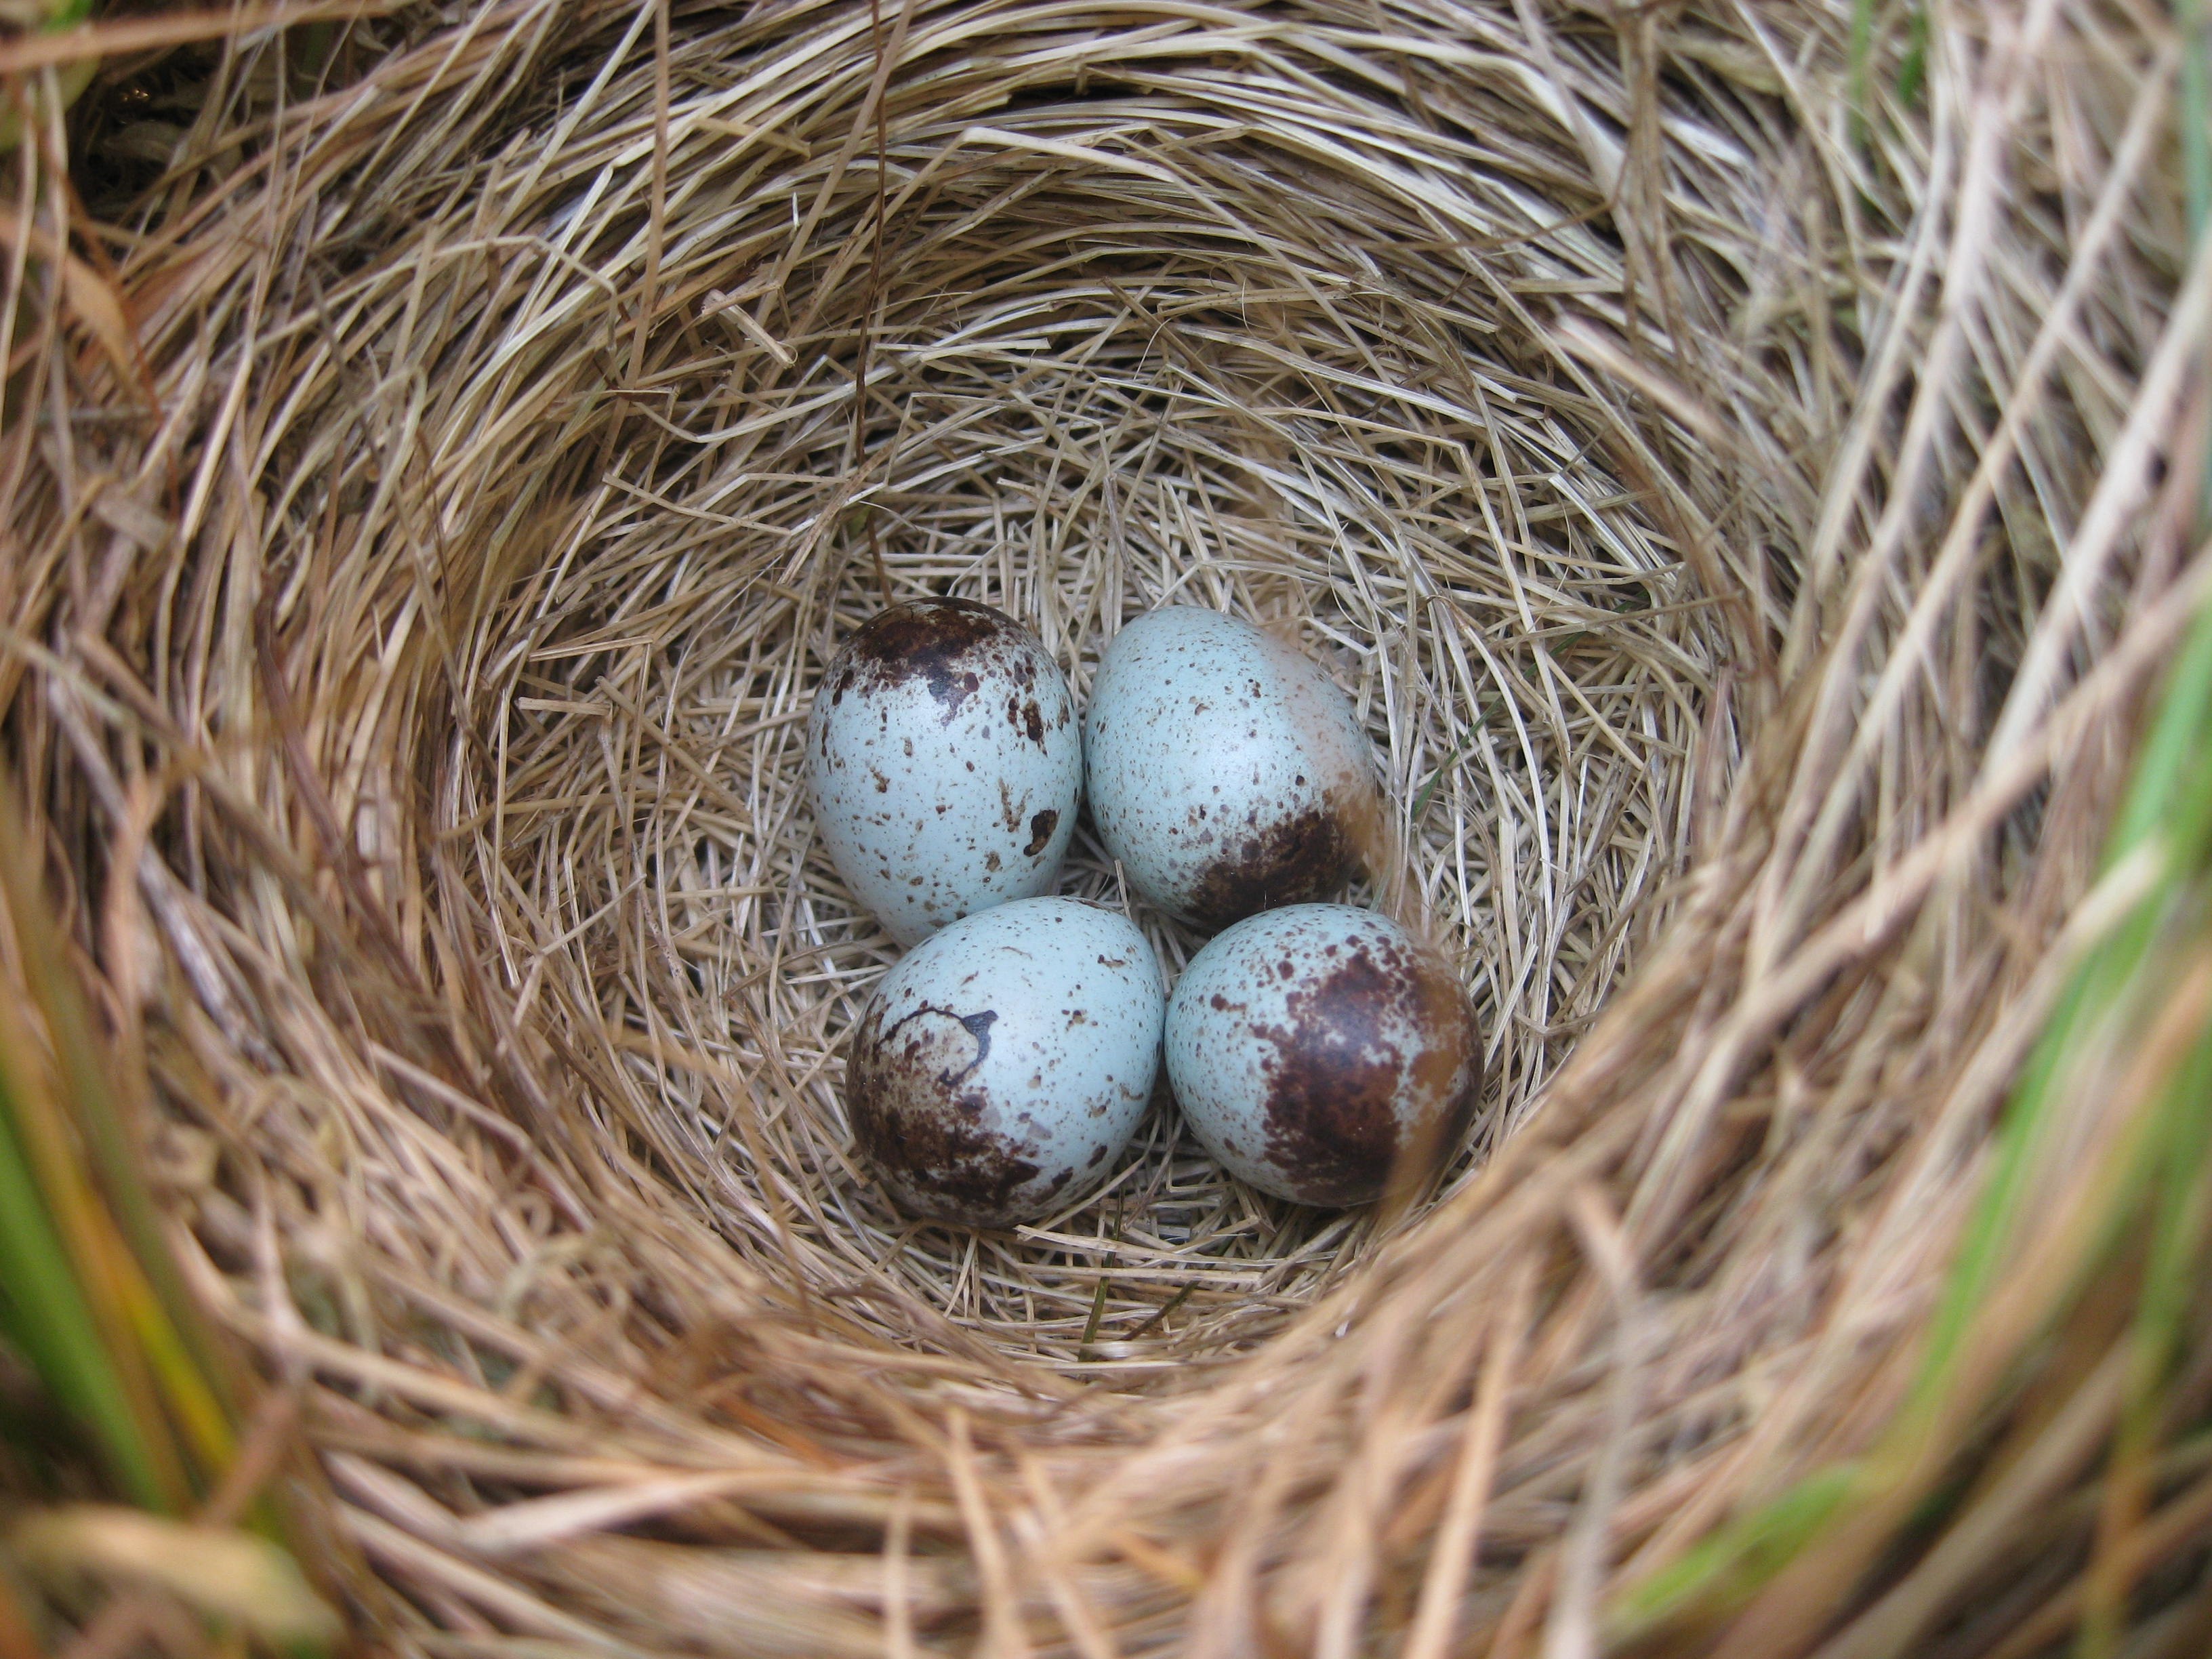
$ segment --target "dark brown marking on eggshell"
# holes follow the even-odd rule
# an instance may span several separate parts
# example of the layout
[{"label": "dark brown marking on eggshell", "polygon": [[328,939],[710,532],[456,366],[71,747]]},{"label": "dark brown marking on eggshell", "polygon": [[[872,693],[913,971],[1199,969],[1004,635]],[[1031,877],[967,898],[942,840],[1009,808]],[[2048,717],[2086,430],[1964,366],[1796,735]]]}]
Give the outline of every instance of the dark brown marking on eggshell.
[{"label": "dark brown marking on eggshell", "polygon": [[[1041,749],[1045,749],[1045,730],[1041,707],[1034,696],[1025,699],[1018,693],[1008,698],[1007,713],[1009,723],[1015,730],[1023,733]],[[1030,684],[1034,682],[1034,668],[1024,663],[1020,665],[1028,670]]]},{"label": "dark brown marking on eggshell", "polygon": [[1045,809],[1033,815],[1030,820],[1030,839],[1024,849],[1025,855],[1033,858],[1041,854],[1048,844],[1058,824],[1060,814],[1055,809]]},{"label": "dark brown marking on eggshell", "polygon": [[1288,1025],[1252,1024],[1253,1035],[1273,1044],[1274,1053],[1262,1066],[1269,1083],[1264,1106],[1268,1158],[1302,1202],[1334,1206],[1367,1202],[1381,1194],[1396,1156],[1398,1135],[1395,1102],[1404,1057],[1382,1029],[1394,988],[1364,945],[1310,986],[1290,994]]},{"label": "dark brown marking on eggshell", "polygon": [[1026,635],[1018,622],[994,608],[966,599],[941,598],[909,601],[882,611],[862,626],[848,643],[841,672],[832,677],[832,702],[841,701],[844,691],[863,678],[883,687],[915,680],[925,684],[943,708],[943,719],[949,723],[981,686],[978,658],[993,650],[1004,653],[1016,672],[1026,659]]},{"label": "dark brown marking on eggshell", "polygon": [[1340,892],[1363,865],[1360,850],[1334,800],[1325,797],[1322,802],[1233,842],[1206,868],[1187,905],[1192,919],[1217,929],[1259,911],[1291,904],[1324,901]]},{"label": "dark brown marking on eggshell", "polygon": [[1401,1146],[1401,1160],[1420,1159],[1419,1166],[1398,1170],[1401,1187],[1423,1182],[1459,1149],[1473,1123],[1485,1075],[1480,1035],[1465,989],[1445,960],[1431,951],[1417,948],[1409,968],[1416,1021],[1426,1040],[1413,1057],[1410,1071],[1425,1111]]},{"label": "dark brown marking on eggshell", "polygon": [[[1419,1155],[1432,1164],[1457,1146],[1472,1119],[1482,1073],[1472,1011],[1447,965],[1427,951],[1370,940],[1360,943],[1311,983],[1289,994],[1287,1027],[1253,1024],[1253,1034],[1273,1044],[1274,1054],[1266,1062],[1267,1159],[1279,1169],[1299,1201],[1328,1207],[1366,1203],[1381,1197],[1401,1155]],[[1418,1103],[1414,1124],[1402,1139],[1395,1098],[1404,1081],[1411,1081]],[[1410,1057],[1394,1039],[1409,1025],[1419,1039]]]},{"label": "dark brown marking on eggshell", "polygon": [[1039,1174],[1041,1165],[1023,1155],[1036,1149],[1023,1139],[993,1129],[989,1098],[981,1091],[960,1088],[988,1056],[995,1010],[965,1015],[925,1004],[883,1030],[875,1009],[861,1023],[848,1072],[848,1111],[860,1151],[878,1170],[893,1195],[908,1210],[943,1219],[987,1226],[1011,1220],[1014,1194]]}]

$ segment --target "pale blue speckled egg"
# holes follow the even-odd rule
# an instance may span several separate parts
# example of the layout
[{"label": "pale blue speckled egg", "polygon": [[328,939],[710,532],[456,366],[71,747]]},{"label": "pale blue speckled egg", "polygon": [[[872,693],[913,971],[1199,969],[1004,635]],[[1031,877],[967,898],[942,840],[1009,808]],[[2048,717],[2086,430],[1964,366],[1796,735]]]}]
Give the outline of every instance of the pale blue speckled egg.
[{"label": "pale blue speckled egg", "polygon": [[1086,788],[1101,841],[1144,897],[1170,913],[1216,928],[1264,908],[1333,897],[1363,865],[1381,815],[1372,750],[1344,694],[1310,659],[1247,621],[1210,610],[1170,606],[1127,623],[1104,651],[1084,721]]},{"label": "pale blue speckled egg", "polygon": [[1319,904],[1287,907],[1250,917],[1220,933],[1192,959],[1177,982],[1165,1022],[1165,1059],[1170,1082],[1185,1120],[1207,1150],[1237,1178],[1293,1202],[1334,1206],[1371,1201],[1395,1178],[1420,1179],[1459,1148],[1471,1119],[1484,1071],[1474,1016],[1459,978],[1443,958],[1391,919],[1354,906]]},{"label": "pale blue speckled egg", "polygon": [[1003,612],[970,600],[933,598],[896,605],[869,620],[837,653],[813,699],[807,743],[809,782],[821,836],[844,883],[901,945],[913,945],[960,916],[1047,891],[1055,881],[1073,832],[1082,781],[1080,734],[1067,679],[1032,633]]},{"label": "pale blue speckled egg", "polygon": [[1158,1071],[1164,1007],[1163,977],[1148,941],[1126,916],[1077,898],[1042,897],[1006,903],[951,923],[911,951],[880,980],[864,1010],[848,1061],[845,1102],[855,1142],[896,1201],[914,1213],[975,1225],[999,1226],[1061,1209],[1111,1175],[1149,1097]]}]

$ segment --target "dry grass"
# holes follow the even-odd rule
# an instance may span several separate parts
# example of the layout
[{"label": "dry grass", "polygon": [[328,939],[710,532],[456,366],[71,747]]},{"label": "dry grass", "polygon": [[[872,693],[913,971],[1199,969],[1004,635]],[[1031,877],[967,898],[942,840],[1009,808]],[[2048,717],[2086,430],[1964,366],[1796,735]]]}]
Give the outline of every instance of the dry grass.
[{"label": "dry grass", "polygon": [[[1707,1537],[1881,1441],[1989,1165],[1994,1109],[2116,889],[2091,882],[2147,687],[2187,625],[2210,267],[2186,260],[2172,154],[2179,42],[2148,10],[1987,8],[1909,21],[1805,3],[1610,13],[1540,3],[771,6],[749,13],[509,3],[231,40],[192,82],[171,161],[58,288],[59,115],[15,155],[9,384],[0,698],[74,926],[167,1105],[159,1137],[198,1285],[277,1371],[310,1380],[332,1504],[377,1572],[354,1587],[380,1639],[409,1653],[1534,1653],[1686,1641],[1739,1604],[1635,1600]],[[1352,691],[1386,764],[1401,848],[1374,890],[1462,963],[1489,1036],[1492,1085],[1478,1141],[1425,1203],[1387,1224],[1284,1207],[1225,1181],[1159,1107],[1107,1193],[1015,1235],[907,1224],[853,1165],[839,1103],[842,1037],[891,951],[814,844],[798,745],[812,684],[844,633],[887,599],[957,591],[1024,616],[1084,685],[1119,623],[1170,596],[1227,606],[1296,635]],[[1734,1638],[1746,1653],[1987,1652],[2028,1619],[1956,1620],[1991,1582],[2029,1584],[2097,1525],[2018,1504],[1910,1607],[1870,1597],[1847,1550],[1791,1625],[1754,1601]],[[2080,1087],[2053,1146],[2050,1213],[2093,1189],[2139,1089]],[[1080,839],[1069,890],[1113,893],[1115,872]],[[1977,1334],[1978,1356],[2018,1352],[2034,1321]],[[121,295],[136,345],[112,349],[100,295]],[[1199,941],[1146,917],[1170,965]]]}]

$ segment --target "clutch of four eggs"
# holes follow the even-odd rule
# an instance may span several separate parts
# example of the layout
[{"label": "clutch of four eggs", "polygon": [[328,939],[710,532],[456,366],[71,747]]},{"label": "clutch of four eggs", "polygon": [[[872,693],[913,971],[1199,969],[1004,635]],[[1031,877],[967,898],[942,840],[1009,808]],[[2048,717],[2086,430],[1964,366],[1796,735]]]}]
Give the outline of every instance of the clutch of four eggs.
[{"label": "clutch of four eggs", "polygon": [[[894,606],[862,626],[837,654],[817,693],[807,738],[808,775],[821,835],[845,884],[908,951],[875,988],[854,1036],[845,1094],[856,1141],[894,1198],[913,1212],[971,1224],[1001,1225],[1058,1209],[1109,1175],[1150,1095],[1164,1048],[1173,1091],[1200,1141],[1236,1176],[1293,1201],[1340,1206],[1376,1198],[1400,1159],[1455,1146],[1470,1113],[1481,1068],[1471,1011],[1449,966],[1384,916],[1324,902],[1358,870],[1381,811],[1370,751],[1346,699],[1310,659],[1247,622],[1194,606],[1156,610],[1126,624],[1105,650],[1081,721],[1067,680],[1038,640],[1009,616],[973,601],[938,598]],[[1136,891],[1168,913],[1222,933],[1193,959],[1170,1000],[1151,945],[1121,913],[1046,894],[1056,882],[1086,785],[1095,829]]]}]

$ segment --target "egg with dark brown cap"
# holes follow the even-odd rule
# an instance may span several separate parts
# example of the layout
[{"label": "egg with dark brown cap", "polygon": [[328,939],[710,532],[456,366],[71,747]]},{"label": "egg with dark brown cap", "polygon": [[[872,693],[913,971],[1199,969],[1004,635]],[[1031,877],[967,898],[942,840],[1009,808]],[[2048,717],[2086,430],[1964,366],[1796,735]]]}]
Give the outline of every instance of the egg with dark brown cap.
[{"label": "egg with dark brown cap", "polygon": [[1081,744],[1073,696],[1064,674],[1035,635],[1006,613],[972,600],[933,597],[896,605],[873,617],[836,653],[814,696],[807,738],[808,777],[820,834],[844,884],[900,944],[912,945],[949,922],[975,911],[1047,891],[1056,879],[1073,830],[1081,791]]},{"label": "egg with dark brown cap", "polygon": [[1395,1180],[1419,1182],[1459,1148],[1471,1121],[1484,1070],[1474,1018],[1461,981],[1443,957],[1388,917],[1347,905],[1289,906],[1250,917],[1220,933],[1189,962],[1169,1000],[1164,1056],[1175,1096],[1193,1133],[1232,1175],[1273,1195],[1303,1204],[1336,1207],[1376,1200]]},{"label": "egg with dark brown cap", "polygon": [[1146,938],[1123,915],[1073,898],[1042,897],[1008,903],[951,923],[915,948],[878,982],[855,1032],[847,1070],[846,1103],[856,1144],[900,1207],[928,1217],[978,1225],[1002,1225],[1066,1206],[1109,1176],[1143,1110],[1157,1075],[1164,1002],[1160,969]]},{"label": "egg with dark brown cap", "polygon": [[1168,912],[1215,928],[1268,907],[1333,897],[1368,860],[1381,816],[1372,750],[1344,693],[1310,658],[1246,620],[1198,607],[1166,607],[1132,619],[1107,647],[1093,684],[1084,729],[1090,811],[1104,847],[1141,895]]}]

